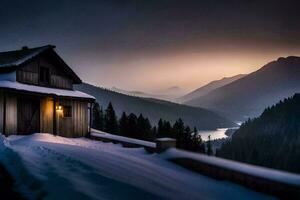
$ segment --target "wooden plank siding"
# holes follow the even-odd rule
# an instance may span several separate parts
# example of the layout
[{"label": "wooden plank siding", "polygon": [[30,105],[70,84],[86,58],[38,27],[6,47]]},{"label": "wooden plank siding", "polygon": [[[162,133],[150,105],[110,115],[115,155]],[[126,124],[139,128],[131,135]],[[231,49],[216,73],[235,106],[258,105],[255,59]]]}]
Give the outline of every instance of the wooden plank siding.
[{"label": "wooden plank siding", "polygon": [[58,100],[57,105],[66,106],[71,106],[72,108],[72,116],[70,117],[64,117],[63,115],[63,111],[57,112],[58,135],[66,137],[81,137],[86,136],[89,130],[88,129],[88,103],[83,101],[73,100],[62,99]]},{"label": "wooden plank siding", "polygon": [[[88,108],[88,103],[89,102],[75,99],[69,99],[59,98],[56,105],[71,106],[72,110],[72,117],[63,117],[63,111],[57,112],[56,118],[57,124],[57,132],[59,136],[68,137],[83,137],[87,135],[89,131]],[[20,94],[13,92],[6,92],[6,126],[5,130],[7,135],[17,134],[18,122],[18,115],[17,108],[18,110],[17,98],[31,98],[31,96],[24,96],[24,94]],[[53,97],[44,97],[40,96],[40,132],[53,134],[53,122],[54,102]],[[3,132],[3,113],[4,91],[0,90],[0,132]],[[37,99],[37,96],[33,97]]]},{"label": "wooden plank siding", "polygon": [[[40,85],[40,86],[57,88],[66,89],[73,89],[73,82],[71,78],[67,77],[65,72],[64,72],[58,67],[56,65],[53,60],[47,58],[47,55],[43,55],[36,59],[25,65],[21,68],[17,70],[16,77],[18,82],[35,85]],[[49,69],[50,75],[50,82],[49,84],[41,83],[39,77],[39,71],[41,67],[44,67]]]},{"label": "wooden plank siding", "polygon": [[7,135],[17,134],[17,97],[12,94],[6,94],[6,127],[5,131]]},{"label": "wooden plank siding", "polygon": [[2,112],[4,112],[3,105],[4,101],[3,103],[4,99],[4,95],[3,97],[4,93],[3,90],[0,90],[0,133],[3,133],[3,117],[4,113]]},{"label": "wooden plank siding", "polygon": [[45,133],[53,133],[53,98],[51,98],[45,97],[47,98],[42,98],[40,101],[40,128],[41,128],[40,132]]},{"label": "wooden plank siding", "polygon": [[38,73],[31,72],[27,71],[22,71],[24,70],[20,71],[21,70],[17,71],[17,80],[21,81],[19,82],[34,84],[34,85],[38,85]]},{"label": "wooden plank siding", "polygon": [[51,86],[59,88],[66,88],[71,89],[72,87],[72,82],[71,80],[66,78],[62,76],[52,74],[50,80],[51,78]]}]

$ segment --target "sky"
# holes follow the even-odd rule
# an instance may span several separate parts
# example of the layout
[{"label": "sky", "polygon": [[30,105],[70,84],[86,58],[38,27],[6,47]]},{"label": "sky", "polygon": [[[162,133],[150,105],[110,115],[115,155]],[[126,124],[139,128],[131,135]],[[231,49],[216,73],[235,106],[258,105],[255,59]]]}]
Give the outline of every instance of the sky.
[{"label": "sky", "polygon": [[256,70],[265,64],[282,56],[287,56],[291,55],[300,56],[300,3],[296,1],[220,1],[212,0],[208,1],[176,0],[86,0],[82,1],[66,0],[1,0],[0,11],[0,51],[19,49],[23,46],[33,47],[49,44],[56,45],[56,50],[62,57],[85,82],[108,88],[115,87],[127,90],[136,90],[154,93],[176,85],[188,92],[213,80],[244,73],[249,73]]}]

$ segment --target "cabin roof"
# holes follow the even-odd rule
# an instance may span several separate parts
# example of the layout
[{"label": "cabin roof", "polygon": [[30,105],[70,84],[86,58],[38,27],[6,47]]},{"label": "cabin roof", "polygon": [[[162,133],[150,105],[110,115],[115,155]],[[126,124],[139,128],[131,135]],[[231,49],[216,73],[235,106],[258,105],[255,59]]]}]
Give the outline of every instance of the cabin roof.
[{"label": "cabin roof", "polygon": [[25,92],[40,94],[44,94],[53,96],[62,97],[83,98],[81,99],[95,100],[95,97],[91,96],[91,95],[78,91],[74,90],[70,90],[51,88],[38,86],[25,84],[17,82],[9,81],[0,81],[0,88],[6,88],[18,91]]},{"label": "cabin roof", "polygon": [[67,74],[69,76],[73,79],[75,84],[79,84],[82,83],[81,79],[77,76],[75,72],[72,70],[54,50],[55,46],[51,45],[45,45],[47,46],[43,46],[34,48],[23,47],[22,49],[18,50],[2,52],[0,52],[0,73],[5,73],[9,72],[14,71],[23,66],[27,63],[41,54],[45,52],[51,51],[51,53],[55,55],[56,58],[62,67],[63,69]]}]

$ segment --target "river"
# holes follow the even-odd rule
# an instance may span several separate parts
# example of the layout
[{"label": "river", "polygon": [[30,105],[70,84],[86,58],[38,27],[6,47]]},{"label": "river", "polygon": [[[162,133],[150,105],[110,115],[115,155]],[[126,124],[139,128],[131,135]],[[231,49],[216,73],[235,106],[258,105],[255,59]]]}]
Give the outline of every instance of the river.
[{"label": "river", "polygon": [[218,128],[220,129],[212,130],[199,130],[198,133],[199,134],[201,135],[202,140],[207,141],[208,139],[209,134],[211,136],[211,140],[224,138],[228,137],[225,135],[225,131],[226,132],[228,128]]}]

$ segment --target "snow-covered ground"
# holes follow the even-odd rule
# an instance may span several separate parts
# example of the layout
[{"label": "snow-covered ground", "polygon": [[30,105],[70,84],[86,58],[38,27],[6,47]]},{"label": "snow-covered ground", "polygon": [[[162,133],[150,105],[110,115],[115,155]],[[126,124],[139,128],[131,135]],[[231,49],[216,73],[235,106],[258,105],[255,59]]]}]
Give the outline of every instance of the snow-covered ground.
[{"label": "snow-covered ground", "polygon": [[48,134],[34,134],[29,136],[11,136],[7,138],[1,136],[0,145],[0,162],[4,163],[12,175],[16,178],[19,189],[28,196],[34,198],[38,196],[43,196],[47,199],[187,199],[269,199],[270,197],[229,182],[216,180],[198,174],[185,169],[170,162],[166,159],[166,155],[154,154],[149,154],[142,148],[124,148],[119,145],[94,141],[84,138],[72,139],[55,136]]}]

